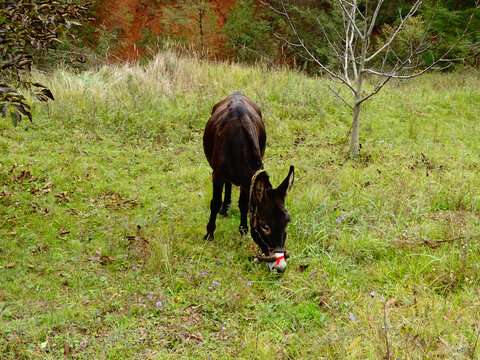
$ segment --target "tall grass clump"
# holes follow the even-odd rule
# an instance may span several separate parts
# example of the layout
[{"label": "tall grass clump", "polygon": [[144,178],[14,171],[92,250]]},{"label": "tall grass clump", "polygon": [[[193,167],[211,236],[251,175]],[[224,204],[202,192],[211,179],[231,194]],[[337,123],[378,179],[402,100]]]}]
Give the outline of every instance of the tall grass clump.
[{"label": "tall grass clump", "polygon": [[[326,79],[306,76],[291,70],[201,61],[164,51],[145,65],[109,65],[75,74],[61,68],[36,77],[53,91],[55,102],[34,105],[35,123],[22,122],[16,129],[6,121],[0,122],[0,321],[0,358],[161,359],[169,357],[209,359],[274,357],[295,359],[340,358],[446,358],[469,359],[478,357],[479,281],[479,139],[478,104],[480,100],[480,81],[476,71],[428,75],[409,82],[392,82],[366,105],[361,156],[353,161],[348,155],[349,112],[329,94]],[[253,261],[257,250],[252,240],[238,235],[239,210],[233,205],[229,217],[218,219],[215,242],[203,242],[211,195],[211,170],[203,154],[201,134],[214,104],[237,89],[253,99],[261,107],[268,135],[264,163],[273,183],[280,183],[291,164],[295,166],[295,183],[286,203],[292,219],[288,232],[289,268],[281,277],[269,273],[263,265]],[[233,189],[234,203],[240,191]]]}]

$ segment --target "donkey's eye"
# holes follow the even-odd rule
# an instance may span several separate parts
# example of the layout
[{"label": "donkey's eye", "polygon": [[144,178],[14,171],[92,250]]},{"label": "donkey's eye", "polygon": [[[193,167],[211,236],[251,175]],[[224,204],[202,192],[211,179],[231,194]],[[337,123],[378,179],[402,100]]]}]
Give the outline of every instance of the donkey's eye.
[{"label": "donkey's eye", "polygon": [[268,235],[268,233],[269,235],[271,231],[269,226],[267,225],[261,225],[261,229],[264,233]]}]

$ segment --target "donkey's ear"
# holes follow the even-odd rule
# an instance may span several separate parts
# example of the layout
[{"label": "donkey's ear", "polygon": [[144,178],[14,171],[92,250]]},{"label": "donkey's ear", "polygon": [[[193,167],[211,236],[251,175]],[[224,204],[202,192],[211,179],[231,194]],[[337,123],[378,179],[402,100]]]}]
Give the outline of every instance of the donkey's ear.
[{"label": "donkey's ear", "polygon": [[253,193],[257,202],[259,203],[264,202],[267,196],[267,190],[272,187],[271,186],[268,175],[264,172],[261,172],[255,177],[253,187]]},{"label": "donkey's ear", "polygon": [[277,194],[285,199],[288,194],[289,193],[294,181],[294,167],[290,165],[290,169],[289,172],[287,176],[281,184],[276,190]]}]

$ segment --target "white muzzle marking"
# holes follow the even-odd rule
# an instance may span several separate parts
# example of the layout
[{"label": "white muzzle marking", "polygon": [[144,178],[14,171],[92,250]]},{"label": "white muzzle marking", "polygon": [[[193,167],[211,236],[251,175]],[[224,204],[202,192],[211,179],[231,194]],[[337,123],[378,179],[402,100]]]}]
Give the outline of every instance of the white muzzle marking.
[{"label": "white muzzle marking", "polygon": [[286,255],[283,253],[276,253],[274,254],[277,259],[276,261],[267,263],[267,265],[270,271],[276,270],[276,271],[280,272],[284,272],[287,266],[284,255]]}]

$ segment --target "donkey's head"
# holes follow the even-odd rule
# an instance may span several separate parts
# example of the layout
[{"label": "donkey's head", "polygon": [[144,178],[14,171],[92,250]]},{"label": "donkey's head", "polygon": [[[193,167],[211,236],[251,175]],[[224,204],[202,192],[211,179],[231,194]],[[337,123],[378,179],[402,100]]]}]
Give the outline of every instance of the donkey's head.
[{"label": "donkey's head", "polygon": [[285,179],[278,188],[274,190],[265,171],[259,172],[252,180],[250,194],[250,220],[251,234],[253,239],[258,245],[265,256],[258,257],[259,260],[267,262],[269,269],[283,272],[286,268],[286,259],[288,256],[285,245],[286,237],[286,230],[290,217],[285,207],[285,199],[293,184],[294,180],[294,167],[291,165],[289,173]]}]

